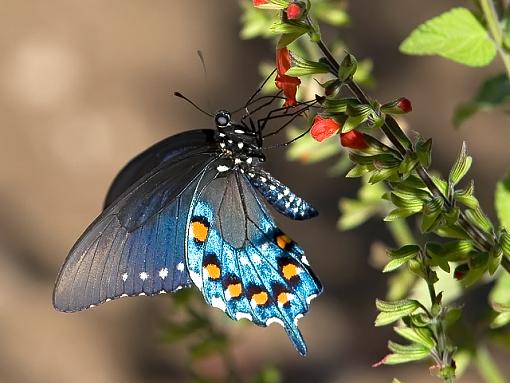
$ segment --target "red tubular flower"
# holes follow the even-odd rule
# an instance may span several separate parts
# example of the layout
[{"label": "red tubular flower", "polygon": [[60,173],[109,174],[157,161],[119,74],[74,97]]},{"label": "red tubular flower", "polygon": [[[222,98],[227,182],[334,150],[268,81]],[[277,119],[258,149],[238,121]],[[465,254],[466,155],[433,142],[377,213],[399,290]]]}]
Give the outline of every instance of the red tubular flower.
[{"label": "red tubular flower", "polygon": [[341,140],[341,145],[348,148],[354,149],[358,149],[360,150],[368,148],[369,146],[364,137],[363,133],[359,132],[355,130],[352,130],[346,133],[342,133],[340,138]]},{"label": "red tubular flower", "polygon": [[297,20],[301,18],[303,11],[303,10],[300,4],[296,3],[292,3],[290,4],[289,4],[286,10],[287,18],[290,20]]},{"label": "red tubular flower", "polygon": [[268,0],[252,0],[254,6],[258,6],[263,5],[268,3]]},{"label": "red tubular flower", "polygon": [[404,113],[408,113],[412,111],[412,105],[410,100],[406,98],[400,98],[397,103],[397,105]]},{"label": "red tubular flower", "polygon": [[317,114],[314,119],[310,133],[316,141],[321,142],[337,133],[340,130],[341,126],[337,121],[332,118],[324,118]]},{"label": "red tubular flower", "polygon": [[297,89],[301,82],[299,78],[286,75],[285,73],[290,69],[291,65],[291,61],[290,54],[287,47],[277,49],[276,54],[276,59],[277,75],[275,80],[275,84],[278,89],[282,90],[286,99],[284,106],[287,107],[295,106],[297,104],[296,97]]}]

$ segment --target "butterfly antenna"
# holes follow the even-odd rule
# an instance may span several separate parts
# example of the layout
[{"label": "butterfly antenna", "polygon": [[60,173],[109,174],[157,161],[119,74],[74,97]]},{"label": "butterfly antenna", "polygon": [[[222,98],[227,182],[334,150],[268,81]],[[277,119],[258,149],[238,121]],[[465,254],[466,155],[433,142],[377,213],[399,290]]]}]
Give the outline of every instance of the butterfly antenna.
[{"label": "butterfly antenna", "polygon": [[212,110],[211,106],[210,87],[206,65],[204,56],[202,51],[201,50],[197,50],[197,55],[198,55],[202,65],[203,72],[206,90],[207,96],[207,100],[208,110]]},{"label": "butterfly antenna", "polygon": [[204,114],[210,117],[214,117],[214,115],[208,112],[201,108],[195,103],[191,100],[179,92],[174,92],[174,96],[181,98],[189,103],[193,106],[198,110]]},{"label": "butterfly antenna", "polygon": [[276,70],[276,68],[271,71],[271,72],[264,80],[261,84],[242,107],[234,111],[233,113],[235,113],[247,108],[254,100],[257,95],[261,92],[263,88],[274,74],[275,74]]}]

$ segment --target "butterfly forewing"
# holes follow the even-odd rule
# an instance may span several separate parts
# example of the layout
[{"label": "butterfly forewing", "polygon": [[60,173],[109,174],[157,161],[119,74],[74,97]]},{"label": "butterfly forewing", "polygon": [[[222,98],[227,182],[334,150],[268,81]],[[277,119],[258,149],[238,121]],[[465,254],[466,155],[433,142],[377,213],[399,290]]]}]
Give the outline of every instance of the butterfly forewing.
[{"label": "butterfly forewing", "polygon": [[71,250],[58,277],[54,292],[54,306],[61,311],[76,311],[125,295],[154,294],[164,291],[173,291],[181,287],[188,286],[190,281],[185,266],[184,249],[189,207],[202,177],[206,173],[208,166],[218,155],[210,152],[209,147],[191,151],[175,160],[162,163],[133,184],[112,203],[89,227]]}]

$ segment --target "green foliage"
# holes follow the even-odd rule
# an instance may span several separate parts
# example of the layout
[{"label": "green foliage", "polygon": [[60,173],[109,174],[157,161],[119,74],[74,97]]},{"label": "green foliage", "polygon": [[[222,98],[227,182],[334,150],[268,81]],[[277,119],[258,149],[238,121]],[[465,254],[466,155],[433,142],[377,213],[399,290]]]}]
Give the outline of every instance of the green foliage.
[{"label": "green foliage", "polygon": [[505,178],[498,182],[496,186],[495,197],[495,206],[497,215],[500,223],[508,230],[510,230],[510,172]]},{"label": "green foliage", "polygon": [[507,74],[503,73],[488,78],[482,83],[477,93],[471,101],[461,104],[457,107],[454,113],[453,122],[456,127],[460,126],[468,119],[476,113],[480,111],[490,111],[500,106],[504,106],[510,104],[510,81]]},{"label": "green foliage", "polygon": [[469,9],[459,7],[451,10],[422,24],[406,39],[399,48],[403,53],[417,55],[438,55],[462,64],[475,67],[488,65],[494,58],[497,52],[496,47],[485,28]]}]

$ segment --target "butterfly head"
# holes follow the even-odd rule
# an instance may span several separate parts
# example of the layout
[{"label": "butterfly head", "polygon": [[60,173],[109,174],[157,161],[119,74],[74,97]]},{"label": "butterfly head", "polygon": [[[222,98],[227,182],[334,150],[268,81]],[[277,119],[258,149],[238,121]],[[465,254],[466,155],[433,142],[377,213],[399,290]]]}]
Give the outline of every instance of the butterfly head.
[{"label": "butterfly head", "polygon": [[224,110],[220,110],[215,114],[214,119],[216,125],[219,130],[220,130],[227,127],[231,124],[231,115],[228,111]]}]

